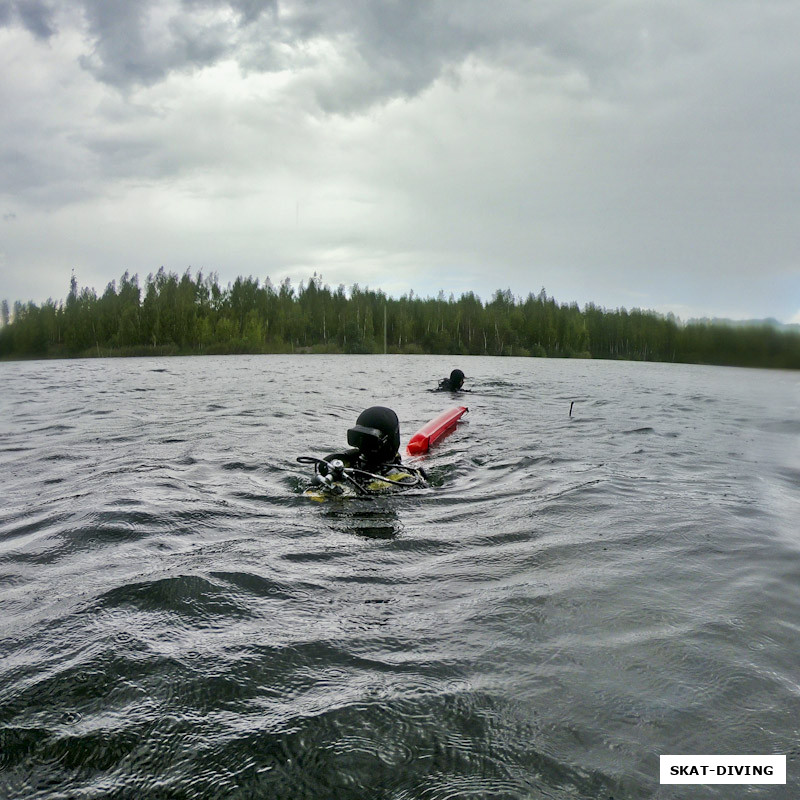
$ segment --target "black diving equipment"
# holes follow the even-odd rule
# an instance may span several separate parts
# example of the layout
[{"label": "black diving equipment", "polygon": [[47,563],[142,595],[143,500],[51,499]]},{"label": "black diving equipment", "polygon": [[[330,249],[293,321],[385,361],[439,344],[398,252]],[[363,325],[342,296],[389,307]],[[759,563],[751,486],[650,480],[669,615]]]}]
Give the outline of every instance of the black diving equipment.
[{"label": "black diving equipment", "polygon": [[388,435],[379,429],[358,424],[347,430],[347,441],[349,445],[358,449],[367,458],[372,454],[384,452],[388,444]]},{"label": "black diving equipment", "polygon": [[404,491],[417,486],[426,486],[426,475],[422,469],[396,464],[376,465],[376,468],[389,467],[391,471],[381,474],[357,467],[348,467],[339,459],[326,460],[310,456],[297,457],[297,463],[314,464],[314,475],[312,479],[312,487],[332,495],[346,494],[346,487],[350,486],[356,495],[366,496]]}]

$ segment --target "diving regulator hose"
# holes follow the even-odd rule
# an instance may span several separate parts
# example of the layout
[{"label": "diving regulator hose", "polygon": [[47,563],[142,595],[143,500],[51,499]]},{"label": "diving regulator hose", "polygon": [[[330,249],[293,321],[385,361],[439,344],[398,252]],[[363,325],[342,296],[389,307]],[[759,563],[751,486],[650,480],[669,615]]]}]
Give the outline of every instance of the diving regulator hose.
[{"label": "diving regulator hose", "polygon": [[397,479],[355,467],[346,467],[340,459],[333,459],[329,461],[311,456],[301,456],[296,459],[298,463],[307,464],[314,464],[315,473],[311,483],[336,493],[341,493],[336,491],[336,483],[345,480],[352,484],[359,494],[370,494],[369,490],[364,483],[368,481],[378,481],[393,485],[400,489],[408,489],[425,483],[426,477],[424,469],[389,463],[376,465],[377,469],[401,466],[409,474]]}]

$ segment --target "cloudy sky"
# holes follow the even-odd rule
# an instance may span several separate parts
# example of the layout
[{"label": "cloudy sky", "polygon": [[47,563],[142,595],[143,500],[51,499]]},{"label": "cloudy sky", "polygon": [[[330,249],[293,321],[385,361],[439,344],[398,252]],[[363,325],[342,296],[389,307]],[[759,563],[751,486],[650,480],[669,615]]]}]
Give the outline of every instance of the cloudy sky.
[{"label": "cloudy sky", "polygon": [[672,311],[679,316],[773,317],[800,322],[800,4],[795,0],[442,0],[0,0],[0,298],[23,301],[65,298],[71,273],[99,292],[126,270],[144,277],[157,270],[217,272],[222,285],[240,275],[298,282],[317,272],[331,286],[357,283],[395,295],[476,292],[486,301],[499,288],[524,296],[543,287],[560,301]]}]

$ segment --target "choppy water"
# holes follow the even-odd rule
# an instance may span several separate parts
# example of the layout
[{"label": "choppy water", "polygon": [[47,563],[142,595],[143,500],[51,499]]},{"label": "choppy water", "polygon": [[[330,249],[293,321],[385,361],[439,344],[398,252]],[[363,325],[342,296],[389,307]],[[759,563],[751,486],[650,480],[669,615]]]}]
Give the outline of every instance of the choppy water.
[{"label": "choppy water", "polygon": [[[671,365],[491,358],[264,356],[0,363],[0,798],[611,798],[800,797],[800,379],[797,374]],[[457,365],[467,373],[466,422],[423,460],[435,485],[407,496],[317,505],[300,496],[305,471],[294,458],[339,449],[358,413],[371,404],[391,405],[399,414],[404,443],[418,426],[455,402],[453,396],[426,391]],[[787,754],[786,786],[659,786],[659,754]]]}]

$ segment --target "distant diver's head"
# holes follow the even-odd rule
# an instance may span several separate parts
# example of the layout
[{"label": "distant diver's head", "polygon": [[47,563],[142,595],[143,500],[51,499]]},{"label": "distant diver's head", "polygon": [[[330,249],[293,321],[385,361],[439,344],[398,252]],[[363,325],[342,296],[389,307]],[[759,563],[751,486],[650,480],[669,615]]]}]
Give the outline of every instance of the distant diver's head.
[{"label": "distant diver's head", "polygon": [[399,421],[395,412],[389,408],[376,406],[367,409],[360,414],[354,427],[349,429],[347,433],[347,440],[349,445],[358,448],[367,463],[378,464],[390,462],[397,455],[400,445],[400,438]]},{"label": "distant diver's head", "polygon": [[459,369],[455,369],[451,372],[449,380],[452,390],[457,390],[461,388],[463,384],[465,376],[463,372]]}]

